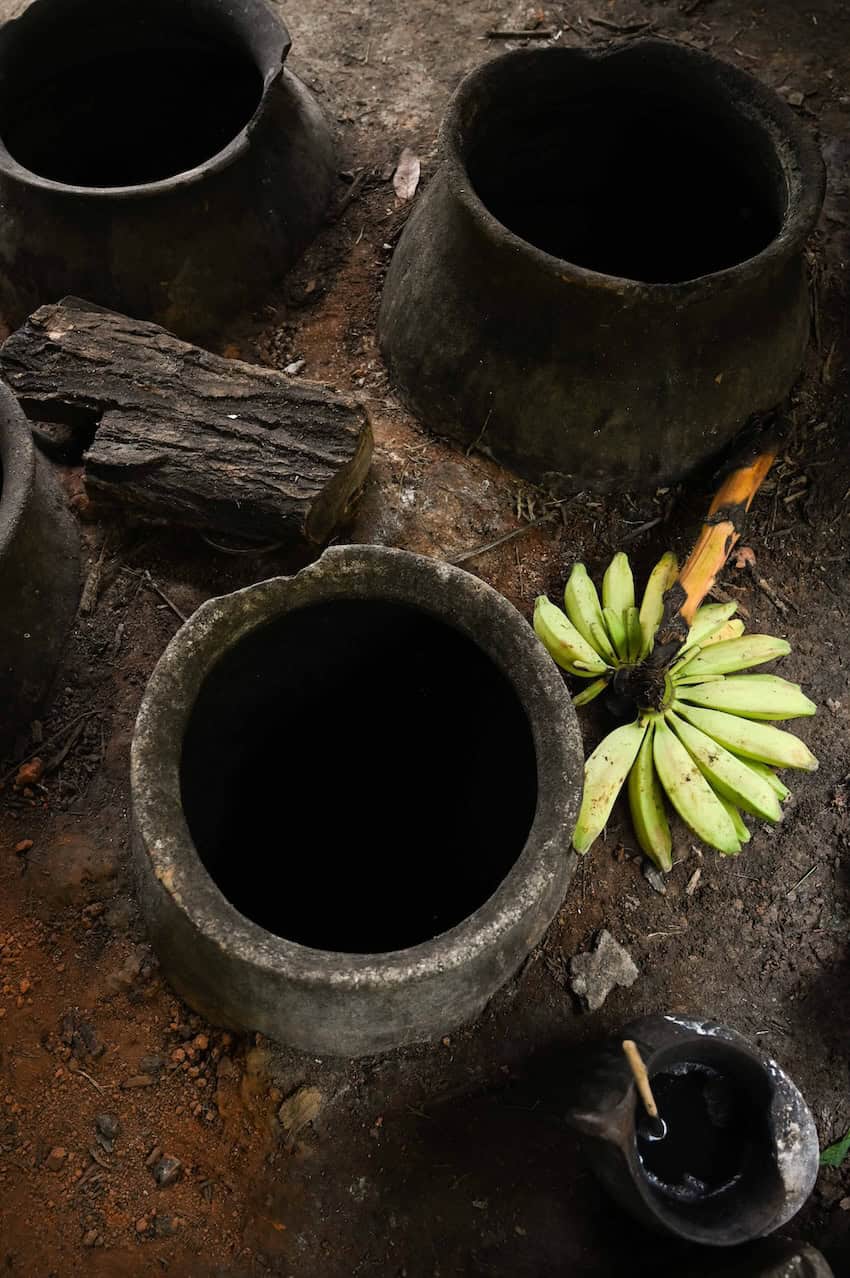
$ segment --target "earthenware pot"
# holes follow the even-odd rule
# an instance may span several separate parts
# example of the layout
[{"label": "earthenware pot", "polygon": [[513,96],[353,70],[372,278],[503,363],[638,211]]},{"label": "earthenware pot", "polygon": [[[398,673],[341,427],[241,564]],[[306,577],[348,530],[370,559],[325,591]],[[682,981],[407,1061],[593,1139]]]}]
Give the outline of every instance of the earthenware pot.
[{"label": "earthenware pot", "polygon": [[14,747],[16,735],[29,727],[52,681],[79,599],[80,585],[78,529],[48,462],[36,452],[28,423],[12,393],[0,383],[0,759]]},{"label": "earthenware pot", "polygon": [[652,488],[681,478],[724,446],[752,414],[770,409],[784,398],[799,372],[809,333],[809,304],[803,248],[821,207],[825,173],[816,145],[788,106],[752,76],[704,52],[648,38],[600,50],[557,48],[513,52],[477,68],[459,85],[442,127],[442,165],[415,206],[390,264],[379,317],[379,338],[394,383],[404,401],[432,429],[490,453],[524,476],[557,488]]},{"label": "earthenware pot", "polygon": [[0,28],[0,312],[14,326],[39,305],[72,293],[141,318],[152,318],[185,337],[203,336],[235,308],[261,300],[315,234],[326,208],[335,169],[329,130],[313,97],[284,66],[291,40],[280,16],[263,0],[35,0],[22,15]]},{"label": "earthenware pot", "polygon": [[[785,1072],[735,1031],[710,1021],[657,1015],[631,1023],[616,1040],[590,1051],[575,1064],[573,1093],[566,1118],[586,1137],[587,1152],[600,1179],[627,1210],[652,1227],[700,1244],[729,1247],[762,1237],[780,1228],[800,1210],[813,1189],[818,1171],[819,1149],[815,1124],[803,1097]],[[663,1140],[648,1140],[644,1113],[621,1047],[624,1038],[636,1040],[669,1133]]]},{"label": "earthenware pot", "polygon": [[378,545],[334,547],[294,577],[270,580],[204,604],[175,636],[152,674],[135,726],[131,774],[135,857],[149,934],[169,978],[187,1001],[216,1023],[258,1031],[313,1054],[361,1055],[440,1036],[477,1013],[534,947],[562,901],[576,862],[569,845],[581,792],[582,749],[574,711],[560,675],[521,615],[491,587],[456,567]]}]

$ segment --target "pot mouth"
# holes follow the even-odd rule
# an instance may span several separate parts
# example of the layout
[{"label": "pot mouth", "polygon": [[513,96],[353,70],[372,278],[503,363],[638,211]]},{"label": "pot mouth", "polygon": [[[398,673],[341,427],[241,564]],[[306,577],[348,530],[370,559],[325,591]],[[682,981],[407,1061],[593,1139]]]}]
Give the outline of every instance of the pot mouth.
[{"label": "pot mouth", "polygon": [[488,240],[560,280],[630,296],[669,296],[702,290],[724,280],[757,275],[801,249],[820,212],[825,174],[817,145],[788,106],[754,77],[704,52],[652,37],[594,50],[557,48],[515,51],[483,64],[463,80],[450,105],[442,130],[444,170],[450,190]]},{"label": "pot mouth", "polygon": [[23,185],[82,198],[145,198],[182,189],[228,167],[246,150],[271,86],[281,74],[291,41],[283,23],[264,0],[252,0],[247,9],[236,0],[147,0],[141,8],[130,0],[35,0],[23,14],[0,29],[0,172]]},{"label": "pot mouth", "polygon": [[32,488],[35,465],[35,450],[29,425],[14,395],[4,384],[0,383],[0,559],[7,550],[22,518]]},{"label": "pot mouth", "polygon": [[[306,984],[331,979],[341,987],[424,978],[462,963],[532,912],[543,888],[562,873],[580,788],[581,750],[574,713],[561,681],[524,619],[491,588],[457,568],[384,546],[334,548],[294,578],[272,580],[203,605],[171,642],[151,678],[137,720],[132,751],[133,808],[142,851],[163,888],[205,938],[255,966],[296,968]],[[463,700],[465,721],[451,709]]]}]

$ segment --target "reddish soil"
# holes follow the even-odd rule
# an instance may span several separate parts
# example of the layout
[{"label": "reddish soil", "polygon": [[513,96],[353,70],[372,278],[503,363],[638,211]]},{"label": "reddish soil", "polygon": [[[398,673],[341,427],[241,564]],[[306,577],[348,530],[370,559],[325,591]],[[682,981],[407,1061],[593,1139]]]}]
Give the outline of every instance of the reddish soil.
[{"label": "reddish soil", "polygon": [[[825,1144],[850,1128],[848,963],[850,748],[847,399],[848,163],[850,156],[850,15],[840,0],[661,3],[614,0],[540,8],[478,0],[452,6],[396,0],[305,1],[287,16],[294,38],[294,63],[338,123],[345,170],[368,175],[339,219],[324,230],[273,306],[221,333],[220,350],[280,365],[304,357],[304,375],[363,393],[373,413],[378,454],[351,536],[454,558],[548,512],[547,499],[477,454],[468,456],[426,435],[394,401],[373,339],[383,270],[405,214],[385,176],[404,145],[421,154],[424,184],[435,170],[435,133],[449,93],[465,71],[498,50],[484,32],[541,21],[568,44],[611,38],[610,23],[642,23],[737,62],[786,94],[803,93],[802,114],[819,135],[829,169],[829,196],[813,249],[818,321],[788,450],[756,501],[749,537],[761,574],[788,605],[783,614],[744,572],[729,567],[721,587],[742,601],[752,628],[787,635],[795,648],[783,667],[821,706],[799,729],[822,761],[819,773],[795,780],[787,818],[778,831],[759,827],[739,860],[723,860],[677,830],[676,864],[663,897],[647,884],[624,812],[583,864],[544,943],[478,1021],[437,1044],[357,1063],[299,1057],[259,1040],[226,1036],[196,1019],[162,980],[138,919],[128,867],[128,753],[133,720],[148,674],[180,620],[205,598],[299,566],[298,552],[249,559],[217,553],[197,535],[128,528],[102,516],[83,524],[88,571],[107,542],[95,611],[78,621],[42,725],[16,744],[0,805],[0,1269],[29,1278],[161,1274],[196,1278],[502,1275],[652,1273],[671,1260],[685,1274],[691,1263],[620,1216],[595,1183],[558,1120],[557,1083],[568,1048],[650,1010],[713,1015],[755,1038],[787,1068],[809,1099]],[[686,548],[710,493],[711,476],[670,493],[608,499],[578,495],[553,519],[466,563],[527,613],[540,590],[556,592],[577,556],[597,573],[625,539],[640,571],[668,546]],[[564,965],[604,924],[633,954],[641,977],[591,1016],[574,1005]],[[823,1174],[811,1203],[786,1232],[818,1243],[841,1274],[850,1270],[850,1166]],[[322,1093],[318,1116],[301,1130],[287,1133],[277,1115],[282,1101],[305,1085]],[[52,769],[28,792],[15,789],[13,765],[36,749]],[[182,1162],[176,1183],[158,1186],[154,1150]],[[120,1124],[111,1151],[97,1140],[96,1119],[108,1113]],[[582,718],[591,745],[603,726],[602,713]],[[64,471],[69,496],[80,489],[77,471]]]}]

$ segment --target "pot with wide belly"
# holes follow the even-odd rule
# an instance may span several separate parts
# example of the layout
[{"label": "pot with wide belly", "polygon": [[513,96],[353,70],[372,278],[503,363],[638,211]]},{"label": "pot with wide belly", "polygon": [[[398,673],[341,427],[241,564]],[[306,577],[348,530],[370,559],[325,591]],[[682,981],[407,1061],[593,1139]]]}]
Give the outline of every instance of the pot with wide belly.
[{"label": "pot with wide belly", "polygon": [[652,488],[680,479],[727,444],[750,416],[776,407],[798,377],[809,332],[809,301],[803,249],[823,201],[823,165],[816,145],[785,103],[750,75],[697,50],[650,38],[600,50],[557,48],[513,52],[473,70],[455,93],[442,128],[442,166],[417,202],[390,264],[379,315],[379,339],[401,399],[433,430],[485,450],[524,476],[560,489]]},{"label": "pot with wide belly", "polygon": [[140,708],[132,749],[133,842],[143,909],[165,972],[186,1000],[215,1023],[257,1031],[313,1054],[361,1055],[440,1036],[478,1013],[537,943],[563,899],[576,860],[569,846],[581,792],[582,752],[575,714],[561,677],[524,618],[492,588],[456,567],[383,546],[334,547],[294,577],[270,580],[204,604],[173,639],[154,671]]},{"label": "pot with wide belly", "polygon": [[285,25],[264,0],[35,0],[23,14],[0,29],[0,313],[13,326],[38,306],[70,293],[140,318],[151,318],[184,337],[202,337],[237,308],[261,300],[313,237],[325,214],[334,174],[334,152],[327,125],[312,95],[284,66],[291,42]]},{"label": "pot with wide belly", "polygon": [[35,449],[29,425],[13,394],[0,383],[0,757],[13,748],[17,734],[27,730],[53,680],[78,605],[80,590],[79,532],[48,462]]}]

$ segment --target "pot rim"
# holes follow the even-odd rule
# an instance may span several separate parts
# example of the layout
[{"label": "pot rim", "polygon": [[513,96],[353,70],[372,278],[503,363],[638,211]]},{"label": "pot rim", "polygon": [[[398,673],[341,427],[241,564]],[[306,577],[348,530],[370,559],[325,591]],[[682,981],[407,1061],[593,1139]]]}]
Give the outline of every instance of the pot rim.
[{"label": "pot rim", "polygon": [[0,381],[0,559],[5,554],[17,532],[33,488],[36,460],[34,443],[29,425],[15,395]]},{"label": "pot rim", "polygon": [[[270,972],[290,971],[305,986],[331,983],[339,990],[403,987],[468,963],[532,918],[541,894],[564,874],[564,864],[575,857],[568,846],[581,792],[583,753],[576,715],[560,674],[522,615],[492,587],[456,566],[398,549],[373,545],[334,546],[293,577],[276,577],[204,603],[174,636],[153,671],[140,706],[131,747],[131,795],[137,846],[159,886],[206,941],[226,952],[228,957]],[[404,949],[367,954],[317,949],[282,938],[246,918],[226,898],[202,864],[187,825],[180,794],[180,759],[185,729],[201,685],[223,652],[222,639],[230,646],[286,610],[326,599],[354,597],[408,603],[456,629],[480,647],[511,681],[532,731],[538,774],[537,807],[526,841],[500,885],[471,915],[438,936]],[[448,598],[444,607],[423,604],[416,587],[424,574]],[[293,593],[316,585],[312,599],[292,600]],[[493,609],[503,625],[493,626]]]},{"label": "pot rim", "polygon": [[[263,89],[255,110],[226,146],[196,166],[153,182],[127,185],[98,187],[63,183],[39,175],[14,159],[0,135],[0,175],[30,188],[81,199],[116,200],[145,199],[173,193],[191,187],[228,168],[249,150],[252,135],[265,112],[270,91],[284,73],[284,66],[292,41],[281,14],[271,7],[269,0],[250,0],[255,11],[250,20],[256,27],[253,40],[242,37],[242,44],[247,48],[263,76]],[[4,23],[0,35],[0,56],[23,20],[38,21],[40,10],[48,11],[62,0],[33,0],[21,15]],[[207,0],[216,5],[230,17],[234,33],[240,34],[239,22],[246,22],[249,5],[235,3],[231,0]],[[268,45],[260,55],[259,49],[265,39]]]},{"label": "pot rim", "polygon": [[[818,220],[825,189],[825,168],[817,143],[789,106],[753,75],[707,52],[666,39],[650,36],[615,42],[601,49],[570,47],[514,50],[484,62],[464,77],[450,101],[441,131],[442,169],[451,193],[491,241],[525,257],[545,273],[568,283],[612,291],[627,298],[669,299],[702,295],[730,281],[748,281],[800,251]],[[507,63],[539,62],[544,59],[591,63],[611,59],[633,60],[643,55],[657,56],[663,52],[665,57],[679,60],[694,72],[726,86],[734,102],[750,101],[757,108],[757,122],[771,141],[786,179],[787,201],[779,232],[758,254],[721,270],[675,283],[657,283],[606,274],[549,254],[510,230],[492,214],[473,188],[461,153],[462,113],[481,87]]]}]

